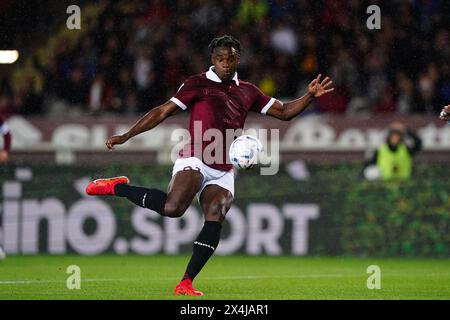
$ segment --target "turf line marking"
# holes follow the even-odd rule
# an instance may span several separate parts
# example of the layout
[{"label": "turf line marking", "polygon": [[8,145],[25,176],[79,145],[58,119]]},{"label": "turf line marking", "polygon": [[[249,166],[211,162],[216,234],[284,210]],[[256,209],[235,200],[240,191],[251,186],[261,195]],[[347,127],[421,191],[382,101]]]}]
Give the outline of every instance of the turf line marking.
[{"label": "turf line marking", "polygon": [[[284,275],[262,276],[233,276],[211,277],[205,277],[201,279],[208,280],[246,280],[269,279],[279,279],[286,278],[284,279],[299,278],[324,278],[347,277],[352,277],[355,275],[333,274],[309,274],[305,275]],[[141,279],[135,278],[105,278],[81,279],[81,282],[103,282],[126,281],[167,281],[178,280],[180,277],[168,277],[164,278],[145,278]],[[0,280],[0,285],[40,284],[49,283],[65,283],[67,280]]]}]

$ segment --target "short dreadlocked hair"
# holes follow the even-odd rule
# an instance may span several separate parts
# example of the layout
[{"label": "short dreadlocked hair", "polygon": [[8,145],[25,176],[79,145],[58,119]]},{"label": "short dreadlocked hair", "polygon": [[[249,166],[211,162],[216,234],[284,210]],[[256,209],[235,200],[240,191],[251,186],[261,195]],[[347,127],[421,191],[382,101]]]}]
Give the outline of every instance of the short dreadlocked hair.
[{"label": "short dreadlocked hair", "polygon": [[210,49],[210,53],[213,53],[214,49],[218,47],[232,47],[236,49],[239,55],[241,52],[241,45],[239,41],[234,37],[229,35],[225,35],[223,36],[214,38],[210,43],[208,47]]}]

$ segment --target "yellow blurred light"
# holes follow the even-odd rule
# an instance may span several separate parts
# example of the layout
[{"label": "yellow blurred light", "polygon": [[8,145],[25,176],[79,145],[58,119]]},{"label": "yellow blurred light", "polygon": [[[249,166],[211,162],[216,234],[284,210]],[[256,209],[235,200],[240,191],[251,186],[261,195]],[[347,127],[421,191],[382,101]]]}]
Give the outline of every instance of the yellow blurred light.
[{"label": "yellow blurred light", "polygon": [[16,50],[0,50],[0,64],[11,64],[18,60],[19,54],[20,53]]}]

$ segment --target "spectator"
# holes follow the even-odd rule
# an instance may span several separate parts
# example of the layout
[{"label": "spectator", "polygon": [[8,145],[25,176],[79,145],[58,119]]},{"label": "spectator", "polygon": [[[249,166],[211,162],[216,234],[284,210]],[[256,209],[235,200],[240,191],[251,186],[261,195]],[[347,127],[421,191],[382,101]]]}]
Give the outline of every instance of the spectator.
[{"label": "spectator", "polygon": [[295,8],[294,5],[294,1],[290,0],[270,0],[269,2],[270,6],[269,12],[270,18],[274,20],[272,21],[282,20],[290,18],[293,13]]},{"label": "spectator", "polygon": [[30,77],[26,78],[24,82],[19,90],[15,96],[15,103],[14,101],[15,106],[21,114],[28,115],[35,115],[43,113],[43,100],[42,95],[35,91],[34,82],[34,78],[30,76]]},{"label": "spectator", "polygon": [[96,76],[90,88],[89,93],[89,101],[88,106],[91,113],[97,114],[102,111],[109,111],[112,107],[112,100],[113,90],[112,86],[107,83],[103,74],[99,73]]},{"label": "spectator", "polygon": [[0,96],[0,120],[1,118],[5,119],[9,117],[15,113],[16,111],[14,107],[11,95],[10,95],[6,93],[1,93]]},{"label": "spectator", "polygon": [[134,82],[131,76],[129,69],[123,66],[120,71],[118,80],[116,84],[113,89],[114,93],[114,97],[112,103],[112,110],[120,113],[125,112],[136,112],[137,102],[136,87]]},{"label": "spectator", "polygon": [[380,96],[378,100],[375,104],[373,108],[373,112],[378,113],[392,113],[396,111],[396,106],[394,94],[393,90],[389,87],[386,87],[384,91]]},{"label": "spectator", "polygon": [[366,178],[371,179],[378,177],[384,180],[399,179],[405,180],[411,178],[412,174],[412,160],[415,154],[421,150],[422,142],[420,138],[403,124],[399,122],[395,122],[390,125],[386,141],[386,143],[382,144],[375,152],[370,160],[366,162],[364,171]]},{"label": "spectator", "polygon": [[435,93],[435,79],[429,74],[424,73],[419,76],[419,91],[418,106],[421,113],[434,114],[437,112],[436,108],[440,107],[439,101]]},{"label": "spectator", "polygon": [[193,12],[192,19],[194,27],[195,28],[200,31],[205,31],[211,28],[215,28],[219,24],[221,20],[222,8],[215,3],[211,1],[205,0],[201,0],[201,5]]},{"label": "spectator", "polygon": [[274,29],[271,34],[271,44],[273,49],[277,52],[277,51],[288,54],[293,55],[297,53],[298,44],[296,35],[292,27],[288,25],[286,21],[281,20],[276,23]]},{"label": "spectator", "polygon": [[415,110],[414,87],[413,82],[405,73],[401,72],[397,74],[397,88],[399,95],[397,101],[396,110],[401,114],[410,114]]},{"label": "spectator", "polygon": [[[210,38],[219,34],[230,33],[238,36],[243,44],[240,75],[250,81],[258,80],[269,70],[271,74],[263,79],[264,90],[275,91],[282,99],[295,94],[305,81],[324,69],[332,71],[336,90],[325,99],[318,99],[319,112],[375,113],[394,112],[403,114],[418,113],[435,114],[440,105],[450,100],[450,48],[448,19],[450,6],[441,0],[424,0],[383,2],[382,30],[368,30],[361,18],[365,13],[365,3],[358,1],[330,0],[315,2],[304,0],[259,0],[187,1],[103,0],[98,5],[98,16],[91,20],[81,33],[70,33],[74,38],[73,44],[56,32],[49,36],[48,46],[32,42],[39,37],[26,35],[34,52],[51,52],[52,56],[42,63],[33,52],[30,59],[34,64],[34,87],[39,87],[37,78],[43,77],[43,91],[22,87],[26,77],[15,77],[25,66],[17,67],[9,82],[18,84],[8,93],[14,112],[25,114],[42,114],[52,109],[51,102],[62,100],[71,105],[75,104],[105,111],[129,112],[128,105],[136,112],[147,110],[151,100],[156,105],[171,96],[188,74],[202,72],[207,53],[201,50]],[[106,102],[105,98],[89,100],[95,95],[91,90],[99,86],[99,77],[112,92],[107,105],[99,106]],[[122,79],[125,73],[131,75],[132,85],[127,85]],[[8,99],[3,98],[3,110]],[[0,97],[4,97],[4,91],[0,90]]]},{"label": "spectator", "polygon": [[88,89],[88,84],[85,77],[83,68],[77,66],[72,70],[70,71],[69,76],[65,81],[63,87],[62,93],[62,97],[71,104],[77,106],[81,108],[87,103]]},{"label": "spectator", "polygon": [[251,25],[260,20],[264,18],[267,14],[269,9],[266,1],[262,0],[243,0],[240,5],[238,11],[238,15],[237,17],[241,24],[245,26]]},{"label": "spectator", "polygon": [[269,72],[261,77],[261,79],[258,85],[261,90],[267,95],[271,96],[275,96],[277,91],[276,83],[271,74]]}]

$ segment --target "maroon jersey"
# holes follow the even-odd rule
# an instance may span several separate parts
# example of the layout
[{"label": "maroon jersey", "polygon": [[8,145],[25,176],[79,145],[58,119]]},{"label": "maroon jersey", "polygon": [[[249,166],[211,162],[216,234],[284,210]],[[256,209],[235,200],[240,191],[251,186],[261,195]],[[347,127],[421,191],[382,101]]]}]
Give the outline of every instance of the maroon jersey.
[{"label": "maroon jersey", "polygon": [[[231,81],[223,82],[216,74],[211,66],[208,72],[192,76],[185,81],[171,100],[181,108],[190,112],[189,130],[191,141],[180,151],[180,157],[188,157],[193,156],[200,157],[205,164],[215,169],[227,172],[233,168],[228,159],[228,152],[229,144],[233,141],[226,141],[227,130],[234,130],[243,129],[248,112],[251,111],[265,114],[276,100],[264,94],[255,85],[238,79],[237,72]],[[204,133],[209,129],[221,133],[223,140],[218,142]],[[210,149],[213,156],[216,150],[222,153],[222,158],[218,161],[216,156],[214,160],[204,156],[210,154]]]}]

